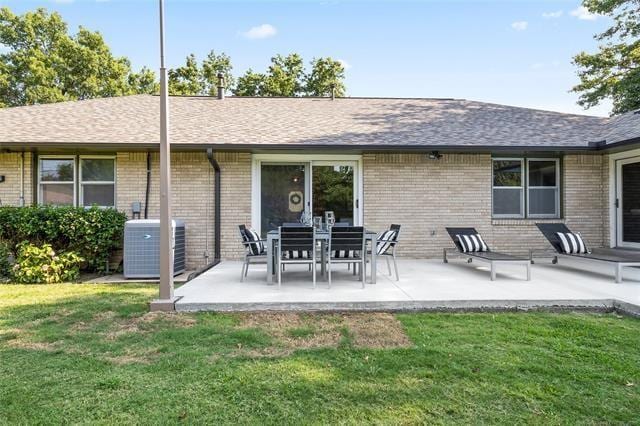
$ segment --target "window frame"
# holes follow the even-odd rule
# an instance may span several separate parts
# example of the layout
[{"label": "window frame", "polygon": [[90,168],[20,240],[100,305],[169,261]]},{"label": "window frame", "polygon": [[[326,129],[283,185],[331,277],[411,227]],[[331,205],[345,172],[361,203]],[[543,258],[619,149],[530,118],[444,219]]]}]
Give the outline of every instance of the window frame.
[{"label": "window frame", "polygon": [[[536,157],[534,158],[526,158],[526,217],[530,218],[555,219],[560,218],[560,190],[561,186],[560,181],[560,158],[543,158]],[[543,214],[530,214],[530,189],[549,189],[551,188],[555,189],[555,212],[553,215]],[[555,186],[530,186],[529,181],[530,176],[529,171],[529,165],[531,161],[538,162],[542,161],[555,163]]]},{"label": "window frame", "polygon": [[[492,157],[491,160],[491,213],[492,219],[561,219],[562,215],[562,190],[563,186],[562,181],[561,158],[557,157]],[[524,177],[521,181],[521,187],[513,187],[495,186],[494,173],[494,161],[520,161],[522,170]],[[517,215],[494,214],[494,189],[504,189],[509,188],[519,189],[522,191],[521,198],[521,214]],[[556,211],[554,215],[530,214],[530,201],[529,188],[537,189],[544,188],[554,188],[556,191]],[[532,187],[529,186],[529,165],[530,161],[551,161],[555,162],[556,178],[556,187],[549,186],[543,187],[538,186]]]},{"label": "window frame", "polygon": [[[38,157],[37,183],[38,183],[38,205],[44,205],[43,200],[43,185],[66,185],[73,184],[73,201],[71,205],[75,207],[77,204],[77,164],[75,155],[44,155]],[[61,182],[57,181],[42,181],[42,160],[71,160],[73,163],[73,182],[65,181]],[[50,206],[54,204],[46,204]]]},{"label": "window frame", "polygon": [[[491,214],[493,218],[502,219],[520,219],[525,217],[525,213],[527,209],[525,205],[526,177],[522,175],[528,172],[525,168],[525,159],[522,157],[492,157],[491,166]],[[495,175],[494,162],[496,161],[519,161],[521,169],[521,181],[520,186],[495,186]],[[520,209],[521,213],[516,215],[512,214],[494,214],[494,192],[496,189],[503,190],[520,190]]]},{"label": "window frame", "polygon": [[[37,162],[37,203],[43,206],[43,185],[52,184],[70,184],[70,181],[63,182],[47,181],[43,182],[41,178],[42,165],[41,160],[62,159],[73,160],[73,202],[72,206],[88,208],[92,206],[84,206],[84,195],[82,189],[83,184],[109,185],[113,185],[114,197],[114,204],[111,206],[97,206],[101,208],[117,208],[117,155],[76,155],[62,154],[50,155],[47,154],[43,155],[38,155]],[[114,181],[107,181],[83,182],[82,177],[82,166],[81,159],[108,159],[113,160],[114,174]]]},{"label": "window frame", "polygon": [[[97,205],[97,207],[104,208],[116,208],[117,202],[117,191],[116,186],[117,178],[116,155],[80,155],[78,158],[78,206],[86,208],[89,208],[93,206],[85,206],[84,201],[84,185],[113,185],[113,198],[114,202],[113,205],[105,206]],[[113,160],[113,181],[84,181],[82,173],[82,160],[90,160],[92,159]]]}]

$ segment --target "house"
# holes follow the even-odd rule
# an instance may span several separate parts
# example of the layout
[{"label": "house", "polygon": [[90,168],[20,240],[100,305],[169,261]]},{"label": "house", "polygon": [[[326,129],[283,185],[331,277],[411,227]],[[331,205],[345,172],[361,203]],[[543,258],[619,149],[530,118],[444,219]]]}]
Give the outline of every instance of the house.
[{"label": "house", "polygon": [[[476,227],[495,250],[518,253],[548,245],[533,223],[543,221],[563,221],[582,234],[591,246],[640,246],[640,118],[634,112],[612,118],[589,117],[457,99],[325,98],[262,98],[170,97],[170,129],[174,217],[186,220],[188,268],[202,267],[216,255],[215,230],[219,225],[219,254],[224,260],[242,256],[236,225],[246,223],[263,233],[280,223],[296,221],[306,209],[319,216],[326,210],[335,210],[338,219],[381,231],[394,222],[404,225],[399,255],[414,258],[436,257],[451,244],[443,227],[463,224]],[[141,216],[159,217],[158,187],[159,97],[148,95],[131,96],[1,109],[0,121],[0,200],[3,205],[43,203],[114,206],[132,216],[132,204],[141,203]],[[216,218],[216,199],[221,210]]]}]

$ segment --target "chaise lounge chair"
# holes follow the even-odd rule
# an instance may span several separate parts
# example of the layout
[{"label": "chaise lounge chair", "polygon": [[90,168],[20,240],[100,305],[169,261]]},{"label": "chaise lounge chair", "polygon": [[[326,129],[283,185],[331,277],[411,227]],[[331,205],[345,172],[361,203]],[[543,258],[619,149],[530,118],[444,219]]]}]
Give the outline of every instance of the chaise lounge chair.
[{"label": "chaise lounge chair", "polygon": [[[537,223],[536,225],[552,246],[555,251],[552,263],[555,264],[558,262],[558,257],[570,258],[574,258],[609,264],[614,266],[616,283],[622,283],[622,273],[624,267],[640,267],[640,253],[636,254],[626,250],[607,249],[603,250],[590,251],[585,247],[582,253],[567,253],[558,233],[566,234],[569,233],[576,235],[563,223]],[[530,258],[533,263],[534,250],[530,250]]]},{"label": "chaise lounge chair", "polygon": [[[523,257],[519,257],[508,254],[500,253],[491,251],[487,244],[481,238],[475,228],[460,228],[446,227],[448,233],[455,245],[455,249],[443,249],[443,262],[448,264],[447,251],[455,250],[456,253],[467,257],[470,264],[474,259],[490,264],[491,280],[494,281],[496,277],[496,266],[499,264],[518,264],[526,266],[527,281],[531,281],[531,260]],[[467,241],[472,244],[471,251],[467,246]],[[460,239],[466,242],[463,246]]]}]

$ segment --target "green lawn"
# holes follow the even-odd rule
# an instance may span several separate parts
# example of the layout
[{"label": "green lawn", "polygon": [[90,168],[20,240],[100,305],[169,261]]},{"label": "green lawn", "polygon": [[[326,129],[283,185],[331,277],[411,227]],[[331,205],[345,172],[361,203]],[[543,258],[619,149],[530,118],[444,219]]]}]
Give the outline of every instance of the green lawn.
[{"label": "green lawn", "polygon": [[156,293],[153,287],[137,285],[1,285],[0,290],[0,423],[221,423],[500,423],[511,424],[640,423],[640,320],[620,316],[577,313],[423,314],[292,315],[148,314],[146,304]]}]

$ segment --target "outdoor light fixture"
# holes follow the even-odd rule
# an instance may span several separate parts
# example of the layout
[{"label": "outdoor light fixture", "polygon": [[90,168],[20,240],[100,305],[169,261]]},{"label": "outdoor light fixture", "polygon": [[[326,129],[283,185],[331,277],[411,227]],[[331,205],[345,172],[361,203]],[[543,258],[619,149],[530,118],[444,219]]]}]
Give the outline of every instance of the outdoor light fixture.
[{"label": "outdoor light fixture", "polygon": [[438,160],[442,158],[442,154],[441,154],[437,151],[433,151],[428,154],[428,158],[431,160]]}]

